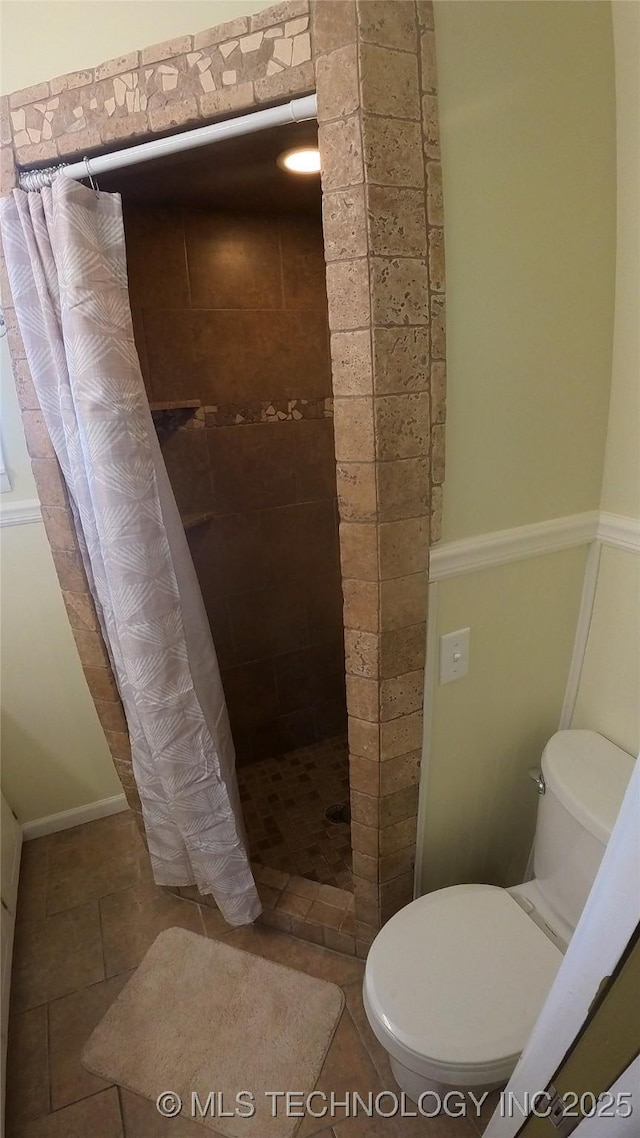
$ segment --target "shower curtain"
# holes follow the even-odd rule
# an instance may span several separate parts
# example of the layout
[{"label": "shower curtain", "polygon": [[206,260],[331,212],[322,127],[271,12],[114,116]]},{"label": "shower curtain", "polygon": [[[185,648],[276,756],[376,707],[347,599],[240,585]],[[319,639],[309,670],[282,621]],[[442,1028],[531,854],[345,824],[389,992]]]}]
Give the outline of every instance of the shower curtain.
[{"label": "shower curtain", "polygon": [[154,429],[134,342],[128,293],[124,233],[120,195],[94,191],[61,175],[51,187],[35,194],[17,190],[0,202],[2,241],[17,318],[43,415],[67,484],[82,557],[127,718],[134,766],[156,884],[175,886],[196,884],[201,893],[212,895],[229,924],[251,923],[261,910],[247,855],[235,770],[235,755],[218,665],[199,586]]}]

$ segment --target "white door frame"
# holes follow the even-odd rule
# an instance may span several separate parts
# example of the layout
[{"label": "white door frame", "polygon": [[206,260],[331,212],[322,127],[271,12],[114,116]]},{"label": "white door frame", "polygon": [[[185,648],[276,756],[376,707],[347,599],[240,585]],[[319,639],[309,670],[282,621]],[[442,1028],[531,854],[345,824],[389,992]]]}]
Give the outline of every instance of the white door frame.
[{"label": "white door frame", "polygon": [[[638,1119],[637,1115],[639,1107],[636,1094],[634,1102],[635,1111],[626,1117],[616,1116],[604,1119],[596,1116],[586,1118],[576,1127],[571,1138],[598,1138],[604,1133],[605,1138],[637,1138],[638,1130]],[[611,1093],[614,1097],[614,1102],[618,1093],[627,1093],[640,1086],[640,1056],[638,1056],[622,1074],[611,1088]]]},{"label": "white door frame", "polygon": [[[612,975],[640,921],[640,762],[636,762],[618,817],[587,901],[562,963],[532,1032],[506,1089],[521,1103],[536,1092],[544,1091],[581,1030],[603,979]],[[525,1120],[519,1111],[501,1113],[499,1105],[484,1133],[484,1138],[514,1138]],[[637,1127],[640,1101],[635,1097],[633,1125]],[[600,1119],[600,1125],[607,1135],[611,1134],[609,1119]],[[595,1134],[598,1120],[594,1118],[584,1134]],[[633,1084],[622,1088],[632,1092]],[[583,1130],[584,1122],[575,1132]]]}]

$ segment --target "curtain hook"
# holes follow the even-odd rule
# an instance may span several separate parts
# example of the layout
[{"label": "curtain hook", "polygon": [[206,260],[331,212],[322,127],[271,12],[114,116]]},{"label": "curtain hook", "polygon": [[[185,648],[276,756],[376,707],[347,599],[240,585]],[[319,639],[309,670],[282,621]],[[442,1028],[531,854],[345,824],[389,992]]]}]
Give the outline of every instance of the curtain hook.
[{"label": "curtain hook", "polygon": [[99,188],[92,174],[90,167],[90,159],[86,155],[83,160],[85,165],[86,171],[86,175],[89,181],[91,187],[95,192],[99,192]]}]

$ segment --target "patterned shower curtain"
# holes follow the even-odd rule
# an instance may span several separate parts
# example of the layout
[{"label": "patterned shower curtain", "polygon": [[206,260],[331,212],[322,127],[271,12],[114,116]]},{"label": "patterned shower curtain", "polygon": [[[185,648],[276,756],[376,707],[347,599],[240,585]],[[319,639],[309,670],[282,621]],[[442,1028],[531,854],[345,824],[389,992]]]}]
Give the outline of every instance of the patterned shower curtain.
[{"label": "patterned shower curtain", "polygon": [[227,921],[234,926],[253,921],[261,909],[248,859],[235,773],[235,755],[217,660],[197,579],[154,429],[134,341],[128,293],[123,221],[120,195],[93,191],[61,175],[50,188],[34,194],[17,190],[0,202],[2,241],[18,323],[44,418],[67,484],[83,560],[127,718],[134,771],[140,795],[155,882],[173,887],[196,884],[202,894],[212,894]]}]

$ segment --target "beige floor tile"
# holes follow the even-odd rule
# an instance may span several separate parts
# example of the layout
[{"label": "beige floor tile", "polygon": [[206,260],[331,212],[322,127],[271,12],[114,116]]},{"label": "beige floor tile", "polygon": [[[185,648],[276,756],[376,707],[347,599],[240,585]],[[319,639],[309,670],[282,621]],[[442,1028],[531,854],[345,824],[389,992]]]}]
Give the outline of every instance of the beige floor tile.
[{"label": "beige floor tile", "polygon": [[201,1138],[205,1135],[215,1137],[214,1132],[200,1124],[180,1116],[175,1118],[163,1118],[152,1101],[124,1089],[120,1090],[125,1138]]},{"label": "beige floor tile", "polygon": [[287,887],[288,892],[304,897],[308,898],[313,901],[317,899],[323,886],[318,882],[297,876],[293,876],[289,881]]},{"label": "beige floor tile", "polygon": [[281,870],[262,865],[252,860],[251,867],[257,882],[263,883],[279,890],[286,888],[290,878],[290,874]]},{"label": "beige floor tile", "polygon": [[8,1133],[7,1138],[123,1138],[123,1132],[117,1090],[112,1088],[40,1119],[25,1124]]},{"label": "beige floor tile", "polygon": [[[164,1119],[159,1115],[154,1102],[121,1088],[120,1095],[125,1138],[203,1138],[203,1134],[210,1138],[216,1138],[216,1132],[195,1122],[181,1116],[173,1119]],[[333,1138],[333,1132],[330,1128],[314,1134],[314,1138]]]},{"label": "beige floor tile", "polygon": [[343,1107],[332,1108],[330,1102],[331,1091],[336,1097],[337,1101],[344,1100],[347,1092],[357,1092],[362,1095],[375,1094],[384,1088],[347,1010],[345,1010],[338,1025],[315,1089],[327,1096],[325,1100],[315,1099],[311,1104],[317,1115],[326,1103],[328,1113],[323,1119],[307,1114],[301,1123],[297,1134],[302,1138],[316,1133],[326,1126],[327,1122],[336,1123],[346,1115]]},{"label": "beige floor tile", "polygon": [[387,1052],[374,1035],[367,1018],[362,999],[362,983],[349,984],[345,989],[346,1000],[349,1011],[366,1049],[380,1077],[385,1088],[397,1092],[399,1089],[392,1073]]},{"label": "beige floor tile", "polygon": [[232,927],[225,920],[220,911],[204,904],[201,908],[202,919],[206,935],[213,938],[219,938],[227,935],[233,931]]},{"label": "beige floor tile", "polygon": [[281,892],[270,886],[257,881],[256,884],[260,899],[264,908],[275,909],[281,896]]},{"label": "beige floor tile", "polygon": [[352,895],[345,890],[326,884],[320,886],[318,900],[323,903],[337,908],[346,910],[352,906]]},{"label": "beige floor tile", "polygon": [[80,1056],[86,1042],[132,973],[123,973],[117,976],[52,1002],[49,1006],[49,1027],[51,1107],[56,1110],[105,1089],[109,1084],[88,1071],[82,1066]]},{"label": "beige floor tile", "polygon": [[287,889],[281,895],[277,904],[278,909],[286,914],[304,919],[307,915],[313,904],[311,899],[299,895]]},{"label": "beige floor tile", "polygon": [[137,966],[159,933],[171,927],[178,926],[203,935],[204,930],[198,905],[176,897],[152,884],[142,884],[103,898],[100,903],[106,975],[112,976]]},{"label": "beige floor tile", "polygon": [[84,844],[91,846],[101,842],[114,842],[121,830],[136,824],[131,811],[126,809],[115,814],[73,827],[56,832],[47,838],[51,848],[79,848]]},{"label": "beige floor tile", "polygon": [[339,929],[344,919],[346,911],[324,903],[319,900],[312,903],[309,911],[306,915],[306,920],[310,923],[317,924],[335,929]]},{"label": "beige floor tile", "polygon": [[42,838],[23,842],[20,867],[16,922],[21,923],[27,920],[36,920],[46,916],[46,893],[49,838]]},{"label": "beige floor tile", "polygon": [[227,943],[235,947],[255,955],[262,955],[261,939],[258,930],[253,926],[243,926],[230,932],[222,938]]},{"label": "beige floor tile", "polygon": [[104,979],[104,971],[98,906],[95,901],[73,909],[35,921],[29,921],[16,928],[16,937],[14,946],[11,996],[13,1010],[18,1011],[37,1006]]},{"label": "beige floor tile", "polygon": [[152,880],[150,861],[131,812],[122,813],[53,835],[48,854],[47,897],[47,913],[52,914],[127,888],[139,883]]},{"label": "beige floor tile", "polygon": [[332,951],[267,928],[258,928],[257,930],[263,956],[322,979],[333,982],[341,986],[361,980],[364,968],[362,961]]},{"label": "beige floor tile", "polygon": [[7,1122],[12,1126],[20,1122],[47,1114],[50,1110],[47,1032],[47,1009],[45,1005],[12,1017],[9,1024],[6,1082],[7,1090],[6,1113]]},{"label": "beige floor tile", "polygon": [[[452,1118],[445,1115],[433,1118],[417,1117],[367,1117],[361,1115],[336,1124],[334,1128],[335,1138],[475,1138],[476,1134],[475,1128],[468,1118]],[[381,1105],[385,1111],[390,1109],[390,1104],[385,1101]],[[409,1102],[406,1108],[411,1111],[412,1107]]]}]

